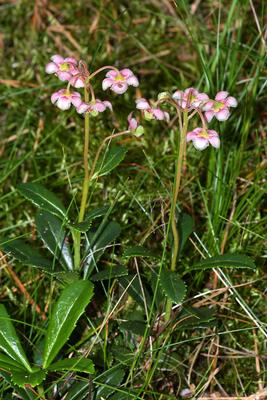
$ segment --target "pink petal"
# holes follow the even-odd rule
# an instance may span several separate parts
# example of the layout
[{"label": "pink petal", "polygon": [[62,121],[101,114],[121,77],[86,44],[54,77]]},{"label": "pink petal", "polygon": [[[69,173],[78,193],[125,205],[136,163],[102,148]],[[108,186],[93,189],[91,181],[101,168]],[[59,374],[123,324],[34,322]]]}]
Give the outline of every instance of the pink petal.
[{"label": "pink petal", "polygon": [[75,58],[71,57],[68,57],[64,59],[64,62],[70,63],[74,65],[77,65],[77,60]]},{"label": "pink petal", "polygon": [[106,77],[110,78],[114,78],[112,79],[117,78],[115,77],[119,74],[114,70],[111,70],[106,73]]},{"label": "pink petal", "polygon": [[64,97],[60,97],[57,102],[56,104],[58,108],[60,108],[62,110],[66,110],[70,108],[71,106],[71,99],[69,98]]},{"label": "pink petal", "polygon": [[78,96],[76,95],[72,95],[71,97],[71,101],[74,106],[76,107],[80,106],[80,105],[82,102],[80,95]]},{"label": "pink petal", "polygon": [[106,108],[108,108],[112,111],[113,110],[112,105],[109,101],[103,101],[103,105],[104,104]]},{"label": "pink petal", "polygon": [[215,112],[215,117],[220,121],[224,121],[228,119],[230,115],[230,112],[228,108],[224,108],[224,109],[216,113]]},{"label": "pink petal", "polygon": [[211,145],[215,148],[219,148],[220,146],[220,140],[218,136],[210,136],[208,140]]},{"label": "pink petal", "polygon": [[113,79],[109,78],[105,78],[102,83],[102,89],[105,90],[109,88],[113,85],[114,81]]},{"label": "pink petal", "polygon": [[128,78],[135,75],[133,73],[130,69],[126,68],[121,70],[120,69],[120,74],[125,78],[127,79]]},{"label": "pink petal", "polygon": [[76,109],[79,114],[83,114],[84,113],[88,110],[89,106],[87,103],[83,102],[76,108],[78,109]]},{"label": "pink petal", "polygon": [[204,112],[205,111],[208,111],[212,109],[214,104],[214,103],[213,101],[209,101],[205,103],[202,108]]},{"label": "pink petal", "polygon": [[204,93],[200,93],[197,95],[197,99],[202,101],[207,100],[209,99],[208,95]]},{"label": "pink petal", "polygon": [[58,71],[57,74],[58,78],[62,81],[69,81],[71,79],[72,75],[68,72],[62,71]]},{"label": "pink petal", "polygon": [[132,113],[131,112],[127,119],[128,121],[128,129],[132,131],[135,131],[138,125],[138,123],[136,119],[132,117]]},{"label": "pink petal", "polygon": [[152,112],[155,118],[159,120],[163,120],[165,116],[163,111],[158,108],[154,108],[153,107]]},{"label": "pink petal", "polygon": [[106,107],[101,101],[96,101],[96,103],[94,104],[92,104],[92,109],[96,111],[101,112],[105,111]]},{"label": "pink petal", "polygon": [[208,147],[209,143],[209,141],[208,140],[204,138],[198,138],[200,137],[193,139],[193,144],[196,149],[199,150],[203,150]]},{"label": "pink petal", "polygon": [[188,132],[186,136],[187,142],[195,139],[199,136],[198,135],[195,131],[196,130]]},{"label": "pink petal", "polygon": [[79,77],[77,77],[73,76],[70,80],[71,85],[75,87],[76,88],[80,88],[84,87],[84,81]]},{"label": "pink petal", "polygon": [[60,93],[58,92],[54,92],[56,93],[53,93],[51,97],[51,101],[53,104],[59,99],[60,95]]},{"label": "pink petal", "polygon": [[64,58],[62,56],[58,55],[53,55],[51,58],[52,61],[57,64],[62,63],[64,62]]},{"label": "pink petal", "polygon": [[210,122],[214,116],[215,115],[214,111],[210,110],[205,112],[205,116],[208,122]]},{"label": "pink petal", "polygon": [[174,92],[172,96],[173,99],[178,100],[182,98],[183,96],[183,92],[178,90]]},{"label": "pink petal", "polygon": [[237,103],[238,104],[236,99],[235,98],[230,96],[230,97],[227,98],[225,102],[226,105],[232,107],[237,107]]},{"label": "pink petal", "polygon": [[50,74],[54,73],[58,71],[58,67],[55,63],[51,62],[52,63],[48,63],[45,68],[46,73]]},{"label": "pink petal", "polygon": [[118,94],[122,94],[126,92],[128,88],[128,86],[127,82],[116,82],[111,86],[111,90]]},{"label": "pink petal", "polygon": [[126,79],[128,85],[131,85],[135,87],[139,86],[139,82],[137,78],[133,75]]},{"label": "pink petal", "polygon": [[150,106],[147,100],[143,98],[139,98],[141,99],[137,99],[136,102],[136,107],[137,109],[146,110],[150,108]]},{"label": "pink petal", "polygon": [[228,95],[228,92],[224,91],[221,91],[217,93],[215,97],[215,100],[220,101],[226,99]]},{"label": "pink petal", "polygon": [[167,122],[170,122],[170,116],[168,112],[164,112],[164,117]]}]

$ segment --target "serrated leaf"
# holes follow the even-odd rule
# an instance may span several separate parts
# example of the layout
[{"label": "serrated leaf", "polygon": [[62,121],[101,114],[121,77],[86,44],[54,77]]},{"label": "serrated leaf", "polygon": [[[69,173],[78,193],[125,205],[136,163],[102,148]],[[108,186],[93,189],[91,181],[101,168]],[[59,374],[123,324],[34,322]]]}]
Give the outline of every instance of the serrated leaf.
[{"label": "serrated leaf", "polygon": [[58,198],[55,194],[46,189],[43,185],[36,183],[24,183],[18,185],[18,189],[24,197],[25,197],[38,207],[51,213],[56,215],[65,221],[67,212],[62,202]]},{"label": "serrated leaf", "polygon": [[31,373],[32,369],[16,333],[16,331],[12,323],[4,305],[0,304],[0,347],[5,353],[19,364],[25,369]]},{"label": "serrated leaf", "polygon": [[73,371],[82,372],[92,374],[95,372],[94,365],[92,361],[92,360],[84,358],[67,358],[69,359],[64,359],[56,362],[50,365],[47,369],[50,371],[62,371],[66,370]]},{"label": "serrated leaf", "polygon": [[[101,375],[101,376],[96,378],[97,391],[96,400],[102,400],[102,398],[106,398],[111,395],[120,384],[124,378],[125,372],[123,369],[119,368],[114,368],[112,369],[107,371],[102,374]],[[112,387],[113,385],[114,389]],[[104,386],[107,385],[106,387]]]},{"label": "serrated leaf", "polygon": [[36,220],[36,224],[37,230],[39,234],[44,242],[46,246],[56,259],[58,259],[62,266],[70,271],[73,271],[74,265],[70,247],[67,241],[67,234],[62,225],[62,221],[52,214],[46,211],[41,211],[37,213]]},{"label": "serrated leaf", "polygon": [[119,277],[128,275],[128,270],[123,266],[114,266],[99,272],[93,275],[91,278],[92,281],[99,281],[108,280]]},{"label": "serrated leaf", "polygon": [[190,267],[189,271],[185,272],[189,272],[193,270],[197,270],[213,268],[219,267],[222,268],[228,268],[226,267],[235,268],[245,268],[256,269],[256,266],[253,260],[249,257],[245,255],[237,254],[223,254],[225,255],[221,255],[213,257],[208,258],[197,263]]},{"label": "serrated leaf", "polygon": [[102,206],[104,207],[97,208],[93,210],[92,210],[86,214],[84,222],[73,224],[69,224],[70,227],[75,229],[81,232],[87,232],[89,229],[91,225],[93,220],[102,216],[106,215],[110,208],[110,206]]},{"label": "serrated leaf", "polygon": [[39,252],[33,247],[29,245],[20,239],[13,239],[15,240],[10,240],[0,244],[0,248],[6,253],[10,253],[11,255],[22,263],[28,265],[45,270],[46,272],[53,273],[52,267],[52,263],[48,260],[41,256]]},{"label": "serrated leaf", "polygon": [[86,234],[87,242],[83,265],[85,277],[88,277],[92,269],[93,269],[97,262],[105,251],[108,246],[118,237],[121,231],[121,228],[119,224],[115,222],[110,222],[104,226],[102,230],[98,231],[94,234]]},{"label": "serrated leaf", "polygon": [[72,283],[64,289],[53,309],[48,328],[45,340],[45,346],[43,358],[43,367],[46,368],[50,365],[68,339],[75,327],[78,320],[91,300],[93,293],[93,286],[91,282],[83,280],[79,280]]},{"label": "serrated leaf", "polygon": [[102,176],[107,174],[110,172],[120,164],[124,158],[128,150],[122,147],[115,146],[111,146],[106,152],[104,156],[97,164],[92,179],[95,179]]},{"label": "serrated leaf", "polygon": [[9,373],[3,372],[5,371],[0,370],[0,376],[9,383],[12,388],[16,391],[16,394],[21,396],[21,399],[26,400],[36,400],[40,399],[39,395],[38,394],[34,394],[29,388],[29,390],[25,388],[21,388],[14,384],[12,380],[11,374]]},{"label": "serrated leaf", "polygon": [[176,303],[181,303],[183,300],[186,294],[186,287],[183,281],[176,272],[171,271],[164,269],[161,271],[160,280],[160,284],[165,295],[171,300]]},{"label": "serrated leaf", "polygon": [[185,213],[181,213],[179,216],[178,224],[179,240],[179,254],[180,256],[182,252],[185,244],[190,235],[193,231],[194,225],[194,221],[190,215]]},{"label": "serrated leaf", "polygon": [[14,384],[18,385],[20,387],[24,387],[25,385],[29,385],[33,387],[40,385],[43,381],[45,379],[46,375],[45,371],[41,370],[39,370],[34,372],[20,371],[22,372],[17,371],[13,371],[12,374],[12,378],[11,378]]},{"label": "serrated leaf", "polygon": [[144,257],[157,258],[157,255],[152,251],[142,246],[131,246],[126,248],[123,254],[123,256],[128,258],[133,257]]}]

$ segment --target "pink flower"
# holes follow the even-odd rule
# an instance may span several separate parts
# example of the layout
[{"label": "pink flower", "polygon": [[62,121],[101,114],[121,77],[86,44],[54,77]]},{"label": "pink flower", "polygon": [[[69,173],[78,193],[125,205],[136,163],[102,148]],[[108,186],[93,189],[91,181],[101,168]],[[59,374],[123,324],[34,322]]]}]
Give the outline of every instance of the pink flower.
[{"label": "pink flower", "polygon": [[62,110],[66,110],[70,108],[72,104],[76,107],[78,107],[82,102],[80,93],[76,92],[72,92],[67,89],[62,89],[52,94],[51,98],[51,102],[56,105],[56,106]]},{"label": "pink flower", "polygon": [[187,142],[192,141],[194,146],[197,150],[203,150],[209,146],[209,144],[215,148],[219,148],[220,144],[220,141],[218,133],[214,130],[207,130],[202,127],[203,128],[197,128],[192,131],[187,133]]},{"label": "pink flower", "polygon": [[140,84],[137,78],[133,73],[131,70],[126,68],[119,71],[111,70],[107,72],[106,77],[103,81],[102,84],[102,89],[105,90],[109,88],[113,91],[118,94],[122,94],[125,93],[128,88],[129,85],[136,87]]},{"label": "pink flower", "polygon": [[134,113],[130,113],[128,116],[127,120],[128,122],[128,130],[129,130],[133,133],[138,137],[140,136],[144,133],[144,129],[143,126],[140,125],[138,120],[131,115]]},{"label": "pink flower", "polygon": [[63,57],[59,55],[55,55],[51,57],[52,62],[48,63],[45,68],[45,71],[49,74],[56,74],[61,81],[69,81],[72,77],[74,75],[78,73],[77,65],[77,61],[72,57],[63,58]]},{"label": "pink flower", "polygon": [[175,91],[172,97],[176,100],[178,104],[182,109],[191,108],[197,108],[199,107],[205,102],[209,99],[208,95],[204,93],[199,93],[196,89],[192,88],[187,88],[184,92],[179,90]]},{"label": "pink flower", "polygon": [[77,108],[77,112],[80,114],[87,112],[92,114],[92,116],[97,116],[99,112],[103,112],[104,111],[108,108],[112,111],[112,106],[110,102],[108,101],[102,101],[98,99],[94,100],[89,103],[82,102]]},{"label": "pink flower", "polygon": [[141,98],[136,100],[136,108],[144,111],[144,115],[147,120],[155,119],[160,120],[166,120],[168,123],[170,119],[170,118],[168,113],[164,111],[157,107],[153,107],[145,98]]},{"label": "pink flower", "polygon": [[237,101],[234,97],[228,96],[228,92],[224,91],[221,91],[216,94],[215,100],[211,100],[207,102],[206,103],[203,107],[203,109],[205,112],[205,116],[208,122],[210,122],[214,116],[218,121],[223,121],[228,119],[230,115],[230,112],[229,107],[237,107]]},{"label": "pink flower", "polygon": [[80,74],[78,73],[74,75],[70,78],[70,80],[69,81],[71,85],[75,87],[76,88],[83,88],[85,85],[84,80]]}]

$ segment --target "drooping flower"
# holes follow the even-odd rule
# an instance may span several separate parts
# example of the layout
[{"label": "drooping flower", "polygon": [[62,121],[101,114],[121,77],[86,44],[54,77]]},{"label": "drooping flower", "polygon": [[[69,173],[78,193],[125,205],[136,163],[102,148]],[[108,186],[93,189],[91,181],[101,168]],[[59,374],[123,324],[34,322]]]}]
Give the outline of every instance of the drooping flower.
[{"label": "drooping flower", "polygon": [[117,72],[118,71],[112,70],[108,71],[105,78],[102,83],[102,89],[105,90],[109,88],[113,91],[118,94],[122,94],[126,92],[128,88],[129,84],[131,86],[137,87],[139,84],[139,82],[137,78],[130,69],[125,68]]},{"label": "drooping flower", "polygon": [[76,92],[71,92],[70,90],[66,89],[62,89],[52,94],[51,98],[51,102],[56,105],[56,106],[62,110],[66,110],[70,108],[72,104],[73,105],[77,108],[82,102],[80,93]]},{"label": "drooping flower", "polygon": [[230,111],[229,108],[232,107],[237,107],[237,101],[234,97],[230,96],[228,96],[229,93],[225,91],[221,91],[216,94],[215,100],[211,100],[207,102],[206,103],[203,107],[203,109],[205,112],[205,116],[208,122],[210,122],[214,116],[218,121],[224,121],[228,119],[230,115]]},{"label": "drooping flower", "polygon": [[184,91],[178,90],[174,92],[172,96],[173,98],[178,104],[182,109],[191,108],[197,108],[199,107],[205,102],[209,99],[208,95],[204,93],[199,93],[197,89],[192,88],[188,88]]},{"label": "drooping flower", "polygon": [[130,113],[128,116],[127,120],[128,122],[128,130],[129,130],[134,134],[139,137],[140,136],[144,133],[144,129],[142,125],[140,125],[138,120],[132,116],[133,114],[134,113]]},{"label": "drooping flower", "polygon": [[112,106],[110,102],[108,101],[102,101],[98,99],[96,99],[88,103],[82,102],[77,108],[77,112],[80,114],[86,113],[87,112],[91,114],[93,116],[97,116],[99,112],[104,112],[108,107],[112,112]]},{"label": "drooping flower", "polygon": [[72,86],[76,88],[83,88],[85,85],[84,79],[81,75],[80,73],[77,73],[75,74],[71,77],[69,81]]},{"label": "drooping flower", "polygon": [[197,150],[203,150],[209,146],[209,144],[215,148],[219,148],[220,144],[220,141],[218,133],[214,130],[209,130],[202,127],[203,128],[197,128],[192,131],[187,133],[187,142],[192,141],[194,146]]},{"label": "drooping flower", "polygon": [[154,119],[161,120],[166,120],[168,123],[170,119],[170,118],[169,114],[167,112],[163,111],[158,107],[154,107],[144,98],[140,98],[136,100],[136,108],[144,111],[144,117],[148,120]]},{"label": "drooping flower", "polygon": [[63,57],[59,55],[55,55],[51,57],[52,62],[48,63],[45,68],[45,71],[49,74],[56,74],[61,81],[69,81],[72,77],[74,75],[78,74],[77,61],[72,57],[63,58]]}]

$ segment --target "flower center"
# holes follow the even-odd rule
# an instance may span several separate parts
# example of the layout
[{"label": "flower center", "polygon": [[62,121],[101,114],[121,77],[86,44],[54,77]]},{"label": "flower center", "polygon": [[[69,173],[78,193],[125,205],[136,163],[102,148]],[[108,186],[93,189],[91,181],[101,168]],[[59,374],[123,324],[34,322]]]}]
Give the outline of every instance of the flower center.
[{"label": "flower center", "polygon": [[66,62],[61,64],[60,65],[60,70],[64,72],[67,71],[69,71],[70,67],[70,64]]},{"label": "flower center", "polygon": [[197,135],[201,138],[203,138],[208,139],[209,137],[209,135],[207,131],[203,130]]},{"label": "flower center", "polygon": [[222,102],[215,102],[214,105],[214,111],[219,111],[224,107],[224,103]]},{"label": "flower center", "polygon": [[63,94],[63,96],[70,97],[72,94],[67,88]]},{"label": "flower center", "polygon": [[119,73],[115,78],[116,81],[125,81],[125,78]]}]

